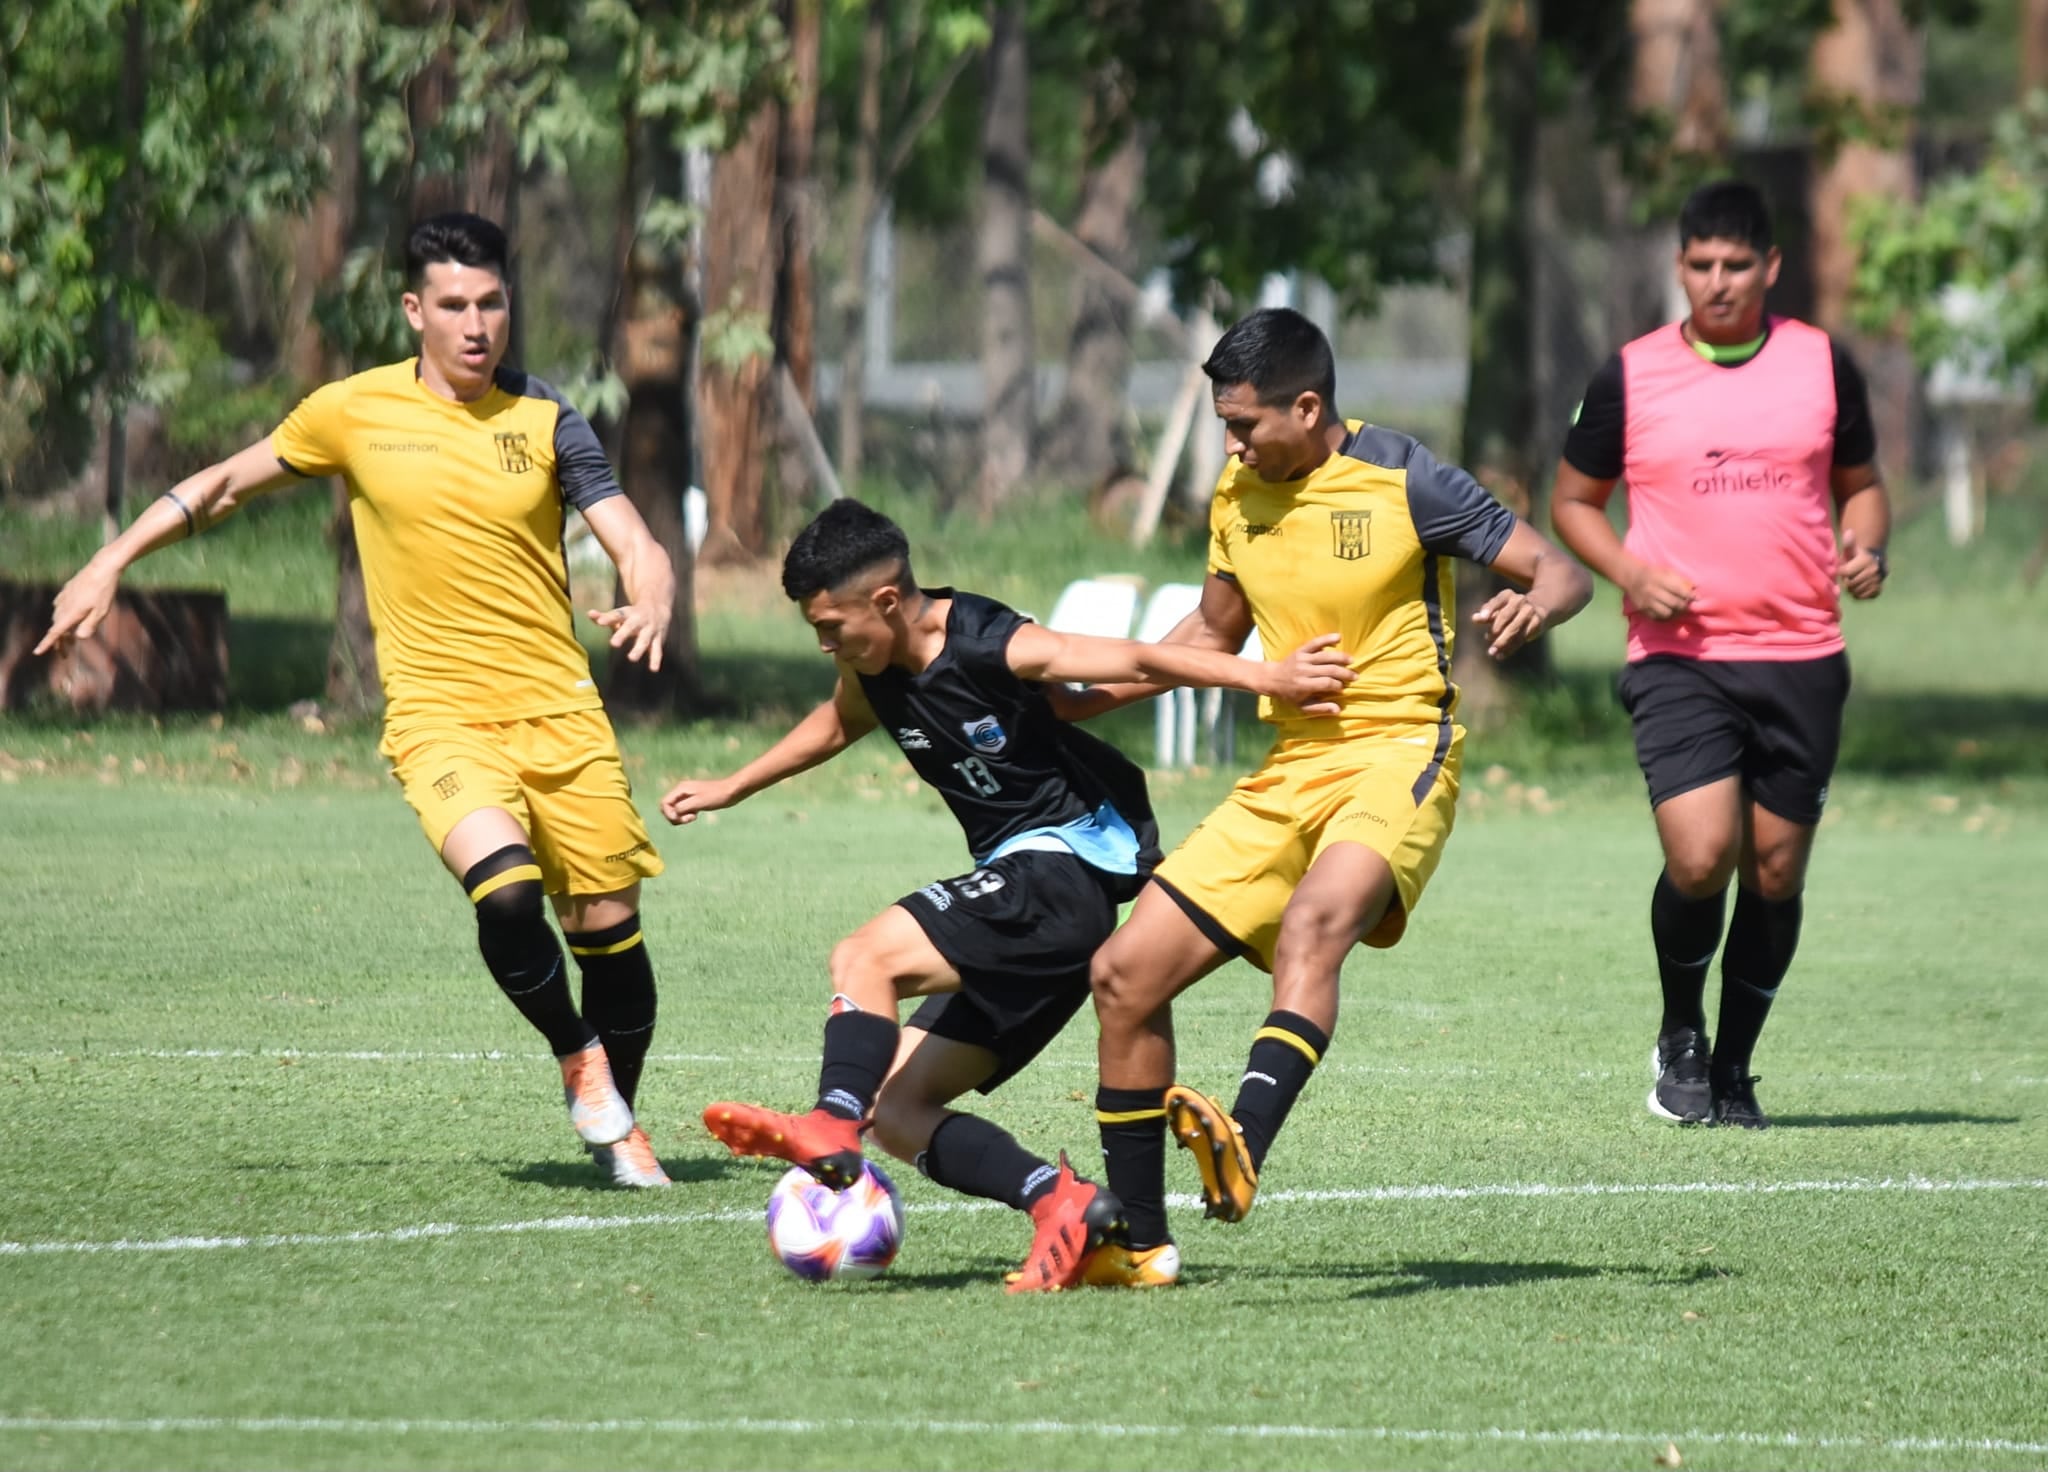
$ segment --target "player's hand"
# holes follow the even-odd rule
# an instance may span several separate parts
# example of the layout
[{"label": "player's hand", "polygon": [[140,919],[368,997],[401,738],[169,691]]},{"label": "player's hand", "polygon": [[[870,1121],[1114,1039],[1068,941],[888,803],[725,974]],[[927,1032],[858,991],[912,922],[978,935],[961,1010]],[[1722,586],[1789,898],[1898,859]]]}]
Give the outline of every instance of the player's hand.
[{"label": "player's hand", "polygon": [[1474,613],[1472,622],[1484,630],[1488,641],[1488,655],[1498,660],[1505,658],[1540,636],[1548,626],[1550,613],[1525,594],[1511,588],[1499,591]]},{"label": "player's hand", "polygon": [[1298,708],[1306,716],[1335,716],[1342,709],[1335,698],[1356,676],[1347,653],[1335,647],[1341,635],[1331,632],[1309,640],[1281,660],[1265,664],[1266,687],[1260,692]]},{"label": "player's hand", "polygon": [[720,810],[734,805],[742,796],[731,779],[692,778],[677,782],[662,798],[660,804],[662,813],[671,824],[682,825],[692,822],[699,813]]},{"label": "player's hand", "polygon": [[1854,530],[1844,529],[1841,535],[1838,575],[1842,587],[1858,600],[1873,599],[1881,593],[1885,576],[1885,568],[1881,555],[1870,549],[1860,547]]},{"label": "player's hand", "polygon": [[644,655],[649,671],[657,671],[661,668],[662,652],[671,617],[671,609],[637,604],[628,604],[610,610],[588,609],[588,615],[596,624],[613,631],[609,643],[614,650],[625,646],[628,660],[639,662]]},{"label": "player's hand", "polygon": [[1623,589],[1634,609],[1646,617],[1661,621],[1679,617],[1689,609],[1698,592],[1691,582],[1680,574],[1670,569],[1644,566]]},{"label": "player's hand", "polygon": [[54,602],[51,627],[32,652],[37,655],[67,647],[75,639],[92,637],[112,609],[119,578],[119,568],[108,565],[95,556],[61,588]]}]

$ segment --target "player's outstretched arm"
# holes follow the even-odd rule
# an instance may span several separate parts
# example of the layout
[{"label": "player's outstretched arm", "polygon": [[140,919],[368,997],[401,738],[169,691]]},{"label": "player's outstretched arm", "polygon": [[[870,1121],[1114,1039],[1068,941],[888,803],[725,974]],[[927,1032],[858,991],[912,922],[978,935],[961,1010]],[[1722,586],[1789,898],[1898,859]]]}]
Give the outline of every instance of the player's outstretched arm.
[{"label": "player's outstretched arm", "polygon": [[583,517],[617,570],[628,601],[617,608],[588,610],[588,617],[611,632],[610,648],[625,648],[629,659],[637,662],[644,657],[650,670],[658,671],[673,609],[676,582],[671,561],[633,504],[621,494],[584,506]]},{"label": "player's outstretched arm", "polygon": [[[1234,654],[1243,648],[1252,631],[1253,619],[1249,606],[1235,580],[1212,573],[1206,579],[1198,608],[1183,619],[1158,642],[1162,645],[1184,645]],[[1096,685],[1086,691],[1074,692],[1056,688],[1047,695],[1057,717],[1070,721],[1087,720],[1174,688],[1180,682],[1140,680]]]},{"label": "player's outstretched arm", "polygon": [[700,813],[727,808],[776,783],[823,763],[875,728],[877,720],[857,684],[842,674],[833,698],[814,709],[771,748],[728,777],[715,779],[686,779],[674,785],[661,800],[662,813],[673,824],[688,824]]},{"label": "player's outstretched arm", "polygon": [[1697,591],[1688,579],[1674,570],[1648,565],[1630,554],[1607,516],[1606,507],[1616,480],[1596,479],[1561,459],[1552,491],[1552,521],[1559,540],[1586,565],[1622,590],[1636,610],[1653,619],[1672,619],[1687,611]]},{"label": "player's outstretched arm", "polygon": [[155,550],[194,535],[225,518],[249,498],[298,479],[266,439],[183,480],[145,509],[125,531],[101,548],[86,565],[63,586],[55,601],[51,627],[35,648],[36,655],[93,635],[111,610],[121,574],[131,564]]},{"label": "player's outstretched arm", "polygon": [[1228,686],[1284,701],[1312,714],[1336,714],[1335,696],[1354,676],[1347,654],[1335,648],[1338,634],[1318,636],[1279,662],[1247,660],[1233,653],[1192,643],[1150,643],[1058,633],[1031,623],[1020,626],[1010,641],[1006,652],[1011,669],[1026,679],[1118,684],[1132,682],[1159,688]]},{"label": "player's outstretched arm", "polygon": [[1562,550],[1525,521],[1517,519],[1513,530],[1489,566],[1495,572],[1527,589],[1526,593],[1506,589],[1492,597],[1472,617],[1486,635],[1490,657],[1504,658],[1557,624],[1568,620],[1586,606],[1593,590],[1589,573]]}]

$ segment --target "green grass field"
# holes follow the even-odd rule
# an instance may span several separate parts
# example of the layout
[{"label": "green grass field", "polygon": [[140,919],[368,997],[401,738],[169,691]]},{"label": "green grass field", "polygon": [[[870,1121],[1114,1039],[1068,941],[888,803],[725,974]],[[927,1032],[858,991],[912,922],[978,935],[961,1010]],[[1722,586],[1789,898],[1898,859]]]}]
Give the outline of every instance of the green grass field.
[{"label": "green grass field", "polygon": [[[775,1170],[727,1160],[694,1122],[709,1098],[809,1099],[831,941],[907,888],[960,866],[957,832],[881,759],[796,784],[663,839],[671,870],[647,892],[665,1011],[641,1107],[678,1186],[647,1196],[601,1190],[562,1118],[551,1066],[475,961],[466,904],[432,859],[395,792],[316,768],[297,784],[118,768],[99,780],[22,772],[0,789],[0,876],[16,907],[0,936],[0,1072],[12,1146],[0,1159],[0,1466],[69,1467],[1645,1467],[1672,1442],[1692,1468],[2016,1467],[2048,1464],[2048,1072],[2038,959],[2048,947],[2048,804],[1854,780],[1842,784],[1814,871],[1804,948],[1757,1061],[1776,1128],[1764,1135],[1661,1127],[1641,1107],[1655,1006],[1643,931],[1654,843],[1635,794],[1596,785],[1550,793],[1541,812],[1482,779],[1407,944],[1354,958],[1337,1045],[1270,1163],[1258,1212],[1237,1228],[1175,1215],[1189,1271],[1176,1291],[1007,1299],[999,1282],[1029,1237],[1012,1214],[967,1203],[898,1168],[910,1215],[903,1257],[880,1281],[811,1288],[768,1257],[759,1217]],[[1092,1159],[1092,1027],[1085,1019],[987,1109],[1027,1141]],[[1236,965],[1195,990],[1182,1008],[1183,1076],[1227,1094],[1265,1003],[1262,977]],[[1166,826],[1183,832],[1221,788],[1218,777],[1165,785]]]}]

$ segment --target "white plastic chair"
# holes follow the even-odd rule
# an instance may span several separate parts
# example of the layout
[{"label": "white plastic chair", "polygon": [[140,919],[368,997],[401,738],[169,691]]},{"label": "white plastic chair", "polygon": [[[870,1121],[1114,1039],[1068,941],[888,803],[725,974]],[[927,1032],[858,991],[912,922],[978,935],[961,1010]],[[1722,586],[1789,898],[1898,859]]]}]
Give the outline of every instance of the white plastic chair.
[{"label": "white plastic chair", "polygon": [[[1182,688],[1164,693],[1155,700],[1155,765],[1161,768],[1193,765],[1197,704],[1194,690]],[[1158,642],[1199,606],[1202,588],[1195,584],[1167,583],[1155,590],[1139,621],[1136,637],[1140,642]]]},{"label": "white plastic chair", "polygon": [[[1201,719],[1205,736],[1205,744],[1213,763],[1219,765],[1233,762],[1235,755],[1235,707],[1240,697],[1237,690],[1213,687],[1203,691]],[[1254,627],[1240,652],[1242,658],[1255,661],[1264,659],[1262,640]]]},{"label": "white plastic chair", "polygon": [[1130,637],[1139,597],[1139,588],[1135,582],[1114,578],[1093,578],[1071,582],[1060,594],[1045,627],[1060,632],[1121,639]]}]

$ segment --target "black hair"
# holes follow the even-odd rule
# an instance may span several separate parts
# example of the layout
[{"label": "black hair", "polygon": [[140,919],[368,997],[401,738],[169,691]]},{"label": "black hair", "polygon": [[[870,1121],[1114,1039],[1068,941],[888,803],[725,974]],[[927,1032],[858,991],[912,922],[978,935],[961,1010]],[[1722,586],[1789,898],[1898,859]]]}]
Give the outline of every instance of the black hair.
[{"label": "black hair", "polygon": [[907,595],[917,592],[907,538],[899,526],[881,513],[854,499],[838,499],[821,512],[796,536],[783,562],[782,587],[790,599],[802,602],[818,593],[837,591],[864,573],[887,567],[890,580]]},{"label": "black hair", "polygon": [[503,230],[497,223],[470,212],[447,212],[415,222],[408,235],[405,250],[406,279],[415,291],[424,283],[426,269],[430,264],[452,262],[471,267],[492,267],[502,279],[509,278],[509,243]]},{"label": "black hair", "polygon": [[1335,413],[1335,369],[1331,347],[1323,331],[1302,314],[1287,308],[1263,308],[1240,319],[1222,335],[1202,368],[1216,388],[1247,384],[1263,404],[1291,404],[1301,393],[1314,392],[1321,396],[1326,413]]},{"label": "black hair", "polygon": [[1760,192],[1752,184],[1732,178],[1706,183],[1693,191],[1682,206],[1679,216],[1679,241],[1681,250],[1696,240],[1719,239],[1742,241],[1762,255],[1775,245],[1770,213]]}]

